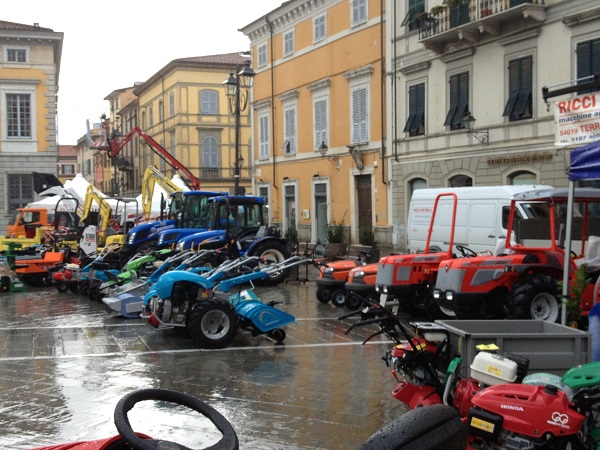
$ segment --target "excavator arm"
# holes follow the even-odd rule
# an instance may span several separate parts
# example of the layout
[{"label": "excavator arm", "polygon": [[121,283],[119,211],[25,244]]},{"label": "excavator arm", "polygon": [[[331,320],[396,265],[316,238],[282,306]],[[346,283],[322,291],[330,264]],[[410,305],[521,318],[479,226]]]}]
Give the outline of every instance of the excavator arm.
[{"label": "excavator arm", "polygon": [[106,144],[97,148],[107,150],[110,158],[114,158],[131,139],[137,134],[147,142],[153,150],[156,153],[175,169],[180,171],[191,180],[191,188],[194,190],[200,190],[200,180],[193,174],[172,155],[159,144],[150,136],[138,127],[134,127],[119,141],[120,135],[114,132],[109,134],[109,125],[104,114],[101,119],[107,138]]},{"label": "excavator arm", "polygon": [[142,210],[145,217],[150,218],[152,213],[151,212],[152,202],[155,184],[157,184],[164,189],[169,197],[175,193],[183,190],[153,166],[151,166],[146,169],[142,183]]},{"label": "excavator arm", "polygon": [[99,210],[99,215],[100,219],[98,225],[98,229],[97,233],[99,242],[101,245],[106,241],[107,231],[111,225],[112,213],[112,209],[107,200],[106,196],[98,190],[93,185],[89,185],[86,191],[86,195],[84,199],[83,211],[81,219],[81,222],[85,222],[91,211],[94,202],[98,204]]}]

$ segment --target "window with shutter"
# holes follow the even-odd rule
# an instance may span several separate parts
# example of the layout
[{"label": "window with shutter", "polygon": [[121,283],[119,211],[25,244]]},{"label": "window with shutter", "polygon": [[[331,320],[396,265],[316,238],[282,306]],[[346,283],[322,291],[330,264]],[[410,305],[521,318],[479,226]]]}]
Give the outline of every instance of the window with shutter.
[{"label": "window with shutter", "polygon": [[369,141],[368,133],[368,105],[367,87],[362,87],[352,91],[352,143],[364,143]]},{"label": "window with shutter", "polygon": [[327,99],[322,99],[315,101],[314,105],[315,123],[315,149],[318,149],[323,143],[327,144],[329,143],[327,133],[328,122],[327,113]]},{"label": "window with shutter", "polygon": [[268,159],[270,151],[269,144],[269,116],[265,114],[259,117],[259,159]]},{"label": "window with shutter", "polygon": [[[581,79],[595,75],[600,74],[600,39],[596,39],[587,41],[577,44],[576,50],[577,62],[577,79]],[[577,95],[579,95],[594,91],[593,89],[578,91]],[[581,80],[580,83],[590,82],[589,78],[588,80]]]},{"label": "window with shutter", "polygon": [[532,117],[532,56],[511,60],[509,66],[509,97],[502,116],[509,117],[510,122],[518,120],[527,119]]},{"label": "window with shutter", "polygon": [[409,136],[423,135],[425,131],[425,83],[421,83],[409,87],[409,115],[403,131],[409,133]]},{"label": "window with shutter", "polygon": [[201,107],[200,114],[218,114],[218,95],[216,91],[212,90],[202,90],[200,93],[200,109]]},{"label": "window with shutter", "polygon": [[284,152],[287,154],[296,154],[296,112],[295,107],[285,108],[284,114],[285,128],[285,133],[284,137],[288,144],[284,148]]},{"label": "window with shutter", "polygon": [[469,110],[469,76],[468,72],[450,76],[450,107],[443,126],[449,126],[451,130],[456,130],[465,128],[462,122],[465,115]]}]

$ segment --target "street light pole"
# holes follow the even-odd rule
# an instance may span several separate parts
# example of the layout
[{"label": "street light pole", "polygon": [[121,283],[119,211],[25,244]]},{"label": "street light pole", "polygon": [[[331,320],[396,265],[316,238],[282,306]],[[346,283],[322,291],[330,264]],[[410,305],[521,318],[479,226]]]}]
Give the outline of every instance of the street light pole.
[{"label": "street light pole", "polygon": [[239,185],[240,175],[240,162],[242,159],[240,153],[240,140],[241,114],[246,108],[248,102],[249,92],[253,84],[253,80],[255,73],[250,67],[248,60],[240,71],[240,65],[236,69],[236,75],[230,74],[227,80],[223,82],[226,88],[226,92],[229,102],[229,109],[230,113],[235,115],[235,150],[234,173],[234,196],[240,193]]}]

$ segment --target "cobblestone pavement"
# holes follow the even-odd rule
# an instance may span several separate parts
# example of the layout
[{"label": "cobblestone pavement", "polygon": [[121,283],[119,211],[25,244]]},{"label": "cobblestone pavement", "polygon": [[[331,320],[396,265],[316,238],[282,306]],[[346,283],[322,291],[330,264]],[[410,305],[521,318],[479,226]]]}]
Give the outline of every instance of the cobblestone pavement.
[{"label": "cobblestone pavement", "polygon": [[[263,301],[280,300],[279,308],[295,315],[297,322],[286,327],[287,336],[284,345],[278,346],[262,337],[241,332],[230,347],[220,350],[200,350],[186,337],[171,331],[157,332],[147,327],[140,320],[109,316],[99,304],[79,295],[58,293],[54,288],[30,288],[24,293],[0,294],[0,407],[0,449],[31,449],[47,445],[104,438],[116,434],[113,419],[114,407],[122,396],[139,388],[162,387],[186,393],[206,401],[228,418],[238,433],[241,449],[357,449],[372,433],[404,412],[406,408],[390,395],[396,383],[381,358],[391,343],[380,336],[361,344],[376,328],[364,327],[345,334],[349,324],[336,318],[347,310],[320,303],[315,298],[315,282],[304,283],[290,282],[275,287],[255,289]],[[221,436],[209,423],[190,411],[144,401],[129,414],[134,430],[199,449],[212,443]]]}]

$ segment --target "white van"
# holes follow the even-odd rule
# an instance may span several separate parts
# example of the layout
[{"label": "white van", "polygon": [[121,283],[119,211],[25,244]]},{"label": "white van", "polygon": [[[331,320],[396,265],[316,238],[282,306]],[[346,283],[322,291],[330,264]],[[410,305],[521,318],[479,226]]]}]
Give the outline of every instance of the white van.
[{"label": "white van", "polygon": [[[457,197],[457,215],[455,224],[454,247],[459,246],[467,247],[477,253],[494,252],[499,242],[506,239],[507,229],[511,198],[517,193],[534,189],[547,188],[553,187],[545,185],[507,185],[505,186],[487,186],[452,188],[431,188],[415,190],[412,196],[409,209],[407,227],[407,248],[410,253],[416,253],[425,249],[426,242],[436,197],[442,193],[455,193]],[[453,206],[454,202],[452,196],[445,196],[440,199],[435,218],[430,246],[436,246],[442,251],[447,251],[451,232]],[[528,217],[524,212],[517,209],[518,216],[522,218]]]}]

